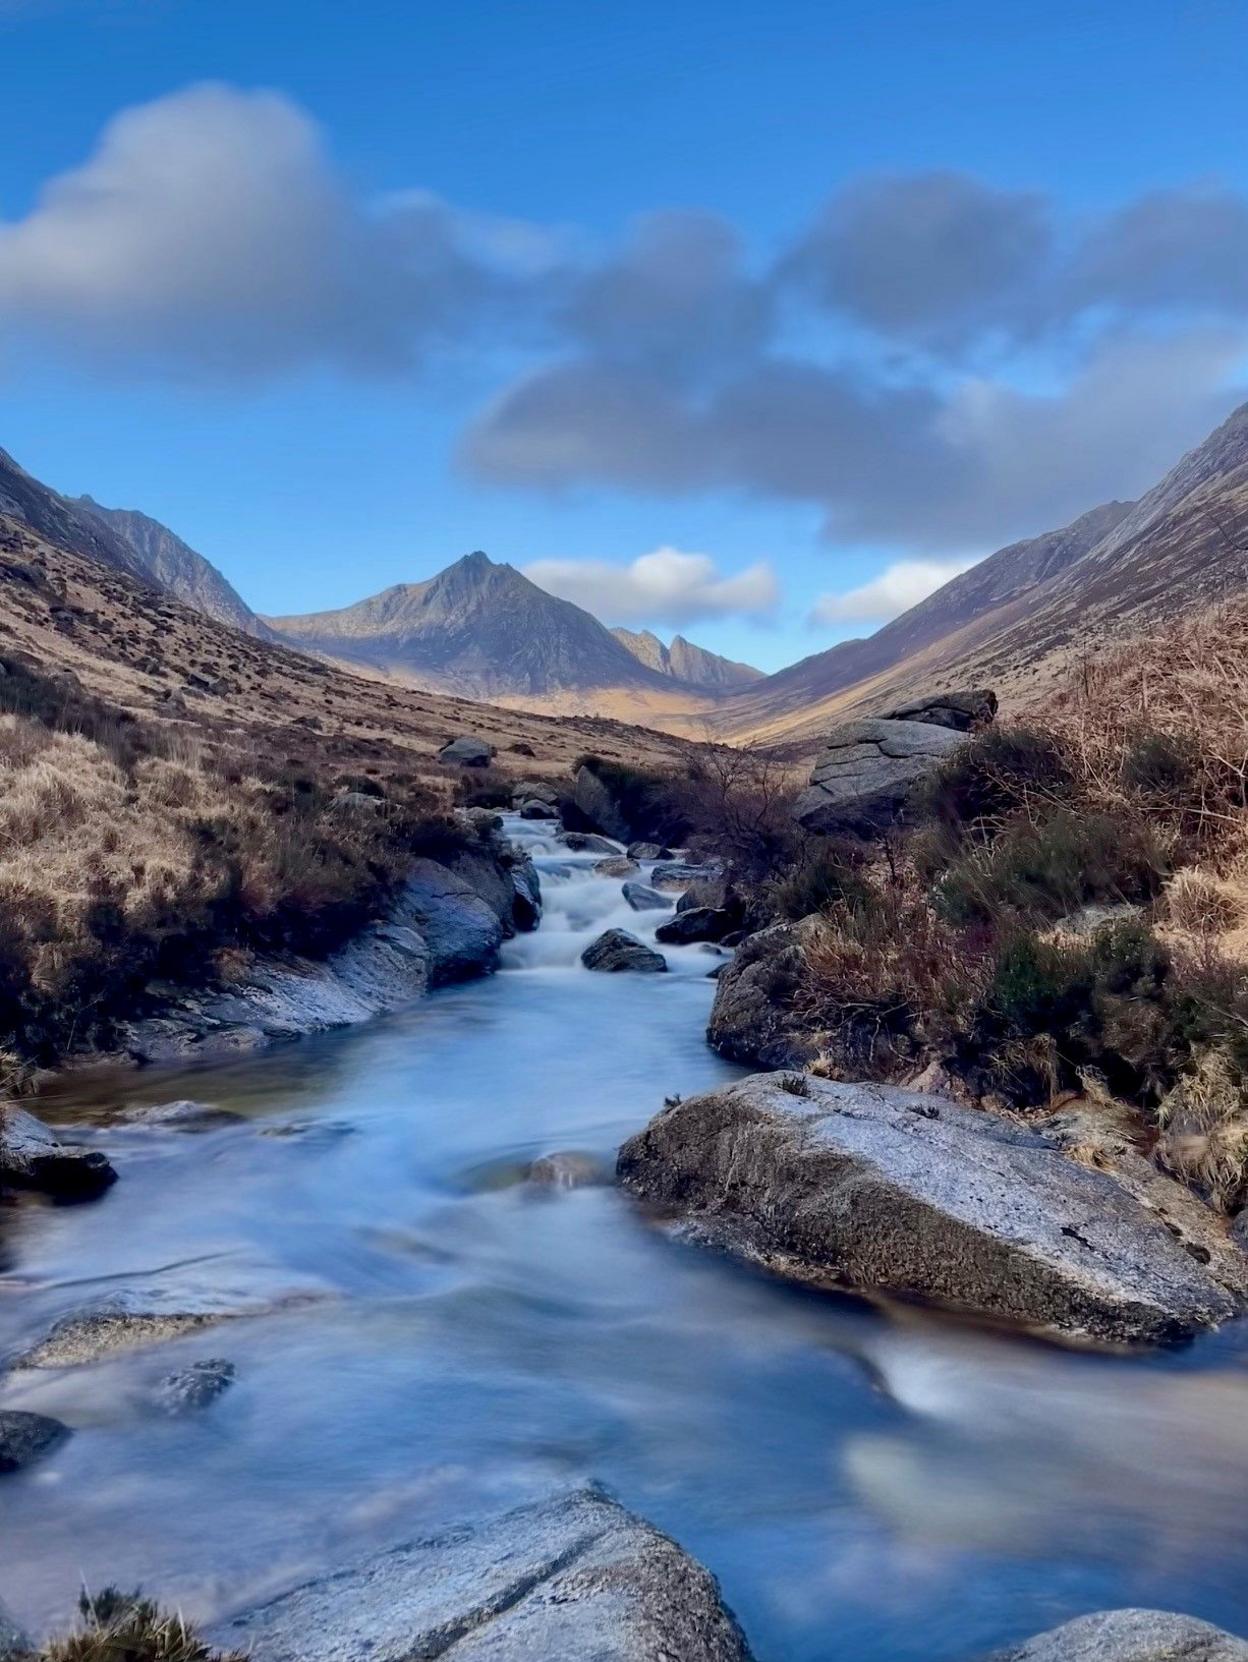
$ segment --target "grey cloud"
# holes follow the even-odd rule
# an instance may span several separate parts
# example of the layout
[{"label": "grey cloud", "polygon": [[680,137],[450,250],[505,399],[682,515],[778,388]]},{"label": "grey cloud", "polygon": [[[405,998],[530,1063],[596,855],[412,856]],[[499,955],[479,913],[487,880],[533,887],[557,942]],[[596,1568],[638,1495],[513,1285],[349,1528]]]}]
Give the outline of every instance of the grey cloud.
[{"label": "grey cloud", "polygon": [[1109,303],[1133,311],[1151,308],[1203,309],[1233,317],[1248,315],[1248,199],[1228,190],[1210,185],[1148,193],[1090,228],[1072,260],[1063,295],[1069,307]]}]

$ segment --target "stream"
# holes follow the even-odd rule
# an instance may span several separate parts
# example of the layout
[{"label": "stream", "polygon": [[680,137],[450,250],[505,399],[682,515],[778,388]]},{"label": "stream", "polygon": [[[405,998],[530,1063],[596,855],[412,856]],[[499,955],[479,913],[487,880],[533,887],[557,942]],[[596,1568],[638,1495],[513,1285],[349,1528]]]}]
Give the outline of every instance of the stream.
[{"label": "stream", "polygon": [[[760,1662],[913,1662],[974,1657],[1088,1609],[1130,1604],[1173,1607],[1248,1634],[1248,1322],[1175,1353],[1139,1360],[1073,1353],[928,1315],[787,1288],[705,1251],[667,1241],[609,1183],[552,1191],[523,1180],[529,1161],[553,1150],[580,1150],[603,1162],[674,1093],[690,1094],[738,1074],[703,1043],[716,959],[705,947],[668,948],[669,975],[591,975],[578,954],[601,929],[618,924],[649,940],[665,912],[632,913],[617,881],[591,872],[596,856],[569,854],[540,823],[510,824],[541,869],[546,913],[539,931],[507,944],[502,971],[370,1024],[216,1065],[61,1081],[39,1111],[90,1133],[121,1174],[103,1201],[72,1209],[26,1204],[6,1214],[0,1281],[0,1353],[29,1344],[61,1314],[126,1288],[274,1304],[277,1310],[79,1368],[16,1371],[0,1381],[0,1406],[55,1414],[75,1435],[39,1464],[0,1480],[0,1597],[35,1631],[69,1623],[80,1585],[139,1584],[197,1618],[212,1616],[436,1527],[595,1477],[717,1573]],[[228,1358],[236,1382],[206,1409],[174,1418],[153,1406],[153,1387],[176,1363]],[[109,1123],[109,1109],[178,1098],[211,1102],[241,1118],[200,1133]]]}]

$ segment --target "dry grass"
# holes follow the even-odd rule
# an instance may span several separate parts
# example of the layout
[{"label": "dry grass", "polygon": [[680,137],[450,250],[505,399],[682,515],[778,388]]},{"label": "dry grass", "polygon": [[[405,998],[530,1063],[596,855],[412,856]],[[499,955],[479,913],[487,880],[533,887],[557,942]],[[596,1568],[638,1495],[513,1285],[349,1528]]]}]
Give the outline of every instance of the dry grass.
[{"label": "dry grass", "polygon": [[1242,1073],[1224,1052],[1213,1049],[1202,1054],[1191,1071],[1183,1075],[1159,1105],[1157,1117],[1161,1130],[1157,1151],[1159,1160],[1176,1175],[1200,1190],[1223,1211],[1237,1211],[1248,1197],[1248,1100]]},{"label": "dry grass", "polygon": [[52,1641],[30,1662],[245,1662],[240,1653],[226,1655],[205,1645],[178,1615],[165,1612],[137,1593],[125,1594],[109,1588],[95,1598],[84,1593],[79,1602],[83,1620],[79,1631]]}]

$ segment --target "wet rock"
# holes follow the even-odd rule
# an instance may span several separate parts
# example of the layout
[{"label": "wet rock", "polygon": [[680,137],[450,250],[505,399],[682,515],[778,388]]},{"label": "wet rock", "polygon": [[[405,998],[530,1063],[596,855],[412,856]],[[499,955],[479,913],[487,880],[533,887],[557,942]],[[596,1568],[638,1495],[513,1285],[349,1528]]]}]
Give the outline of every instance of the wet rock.
[{"label": "wet rock", "polygon": [[437,760],[446,765],[480,768],[488,767],[493,757],[493,747],[483,740],[472,736],[463,735],[446,742],[437,753]]},{"label": "wet rock", "polygon": [[1113,1176],[1070,1160],[1053,1142],[1004,1118],[933,1096],[886,1086],[836,1083],[801,1074],[762,1074],[666,1109],[620,1150],[618,1170],[624,1185],[648,1200],[667,1206],[696,1234],[799,1280],[915,1298],[1064,1335],[1116,1344],[1176,1341],[1230,1318],[1248,1303],[1248,1260],[1216,1230],[1210,1213],[1176,1183],[1166,1182],[1167,1204],[1145,1205]]},{"label": "wet rock", "polygon": [[0,1474],[11,1473],[22,1469],[42,1457],[71,1435],[69,1428],[57,1420],[37,1413],[0,1410]]},{"label": "wet rock", "polygon": [[629,906],[635,911],[671,909],[671,898],[641,882],[630,881],[624,883],[622,892]]},{"label": "wet rock", "polygon": [[576,773],[573,791],[573,801],[583,820],[598,831],[623,843],[629,841],[631,830],[628,819],[609,787],[591,767],[582,765]]},{"label": "wet rock", "polygon": [[404,892],[404,908],[413,921],[429,952],[429,984],[435,986],[470,978],[495,968],[504,933],[498,913],[461,877],[430,859],[416,860]]},{"label": "wet rock", "polygon": [[530,779],[521,781],[514,786],[512,792],[512,801],[514,806],[519,808],[528,803],[541,803],[557,810],[561,792],[557,786],[548,781]]},{"label": "wet rock", "polygon": [[175,1416],[207,1407],[229,1388],[234,1380],[236,1372],[234,1364],[224,1359],[202,1359],[167,1375],[158,1385],[155,1394],[156,1405],[164,1412]]},{"label": "wet rock", "polygon": [[678,908],[674,916],[656,929],[656,939],[664,944],[689,944],[699,942],[718,942],[735,928],[739,920],[736,911],[706,907],[693,907],[684,909]]},{"label": "wet rock", "polygon": [[632,842],[627,849],[629,857],[638,861],[666,861],[672,858],[671,850],[656,842]]},{"label": "wet rock", "polygon": [[607,930],[586,948],[581,956],[581,961],[587,969],[608,973],[631,971],[646,973],[666,972],[667,965],[663,956],[626,931],[617,928]]},{"label": "wet rock", "polygon": [[751,935],[741,943],[732,962],[719,975],[707,1032],[708,1043],[720,1054],[743,1065],[767,1068],[801,1067],[819,1052],[804,1020],[793,1011],[793,999],[805,973],[803,942],[807,925],[780,923]]},{"label": "wet rock", "polygon": [[725,908],[729,902],[730,886],[723,874],[707,878],[700,878],[692,882],[680,895],[676,904],[677,911],[684,911],[696,907]]},{"label": "wet rock", "polygon": [[903,704],[888,712],[884,719],[913,721],[940,726],[963,732],[970,732],[991,724],[995,718],[998,707],[997,695],[990,689],[979,688],[954,692],[939,693]]},{"label": "wet rock", "polygon": [[915,785],[965,740],[962,732],[924,721],[869,718],[849,722],[833,729],[811,775],[810,783],[794,806],[794,815],[801,827],[816,833],[874,833],[891,826],[904,812]]},{"label": "wet rock", "polygon": [[650,883],[658,889],[687,889],[691,884],[718,880],[722,876],[717,867],[709,864],[695,864],[678,861],[656,863],[650,874]]},{"label": "wet rock", "polygon": [[278,1297],[240,1295],[231,1299],[221,1296],[147,1294],[127,1291],[60,1318],[38,1341],[7,1361],[15,1368],[60,1369],[94,1362],[103,1357],[149,1348],[234,1320],[275,1315],[309,1303],[318,1294],[304,1290],[291,1290]]},{"label": "wet rock", "polygon": [[139,1127],[159,1127],[188,1132],[205,1132],[245,1123],[243,1116],[216,1106],[186,1099],[156,1105],[129,1107],[123,1112],[122,1118],[125,1125]]},{"label": "wet rock", "polygon": [[394,1549],[350,1569],[313,1581],[219,1627],[207,1637],[225,1651],[244,1650],[254,1662],[341,1662],[365,1656],[372,1662],[410,1662],[413,1658],[443,1656],[459,1662],[702,1662],[750,1662],[744,1636],[723,1603],[715,1579],[666,1536],[598,1491],[584,1488]]},{"label": "wet rock", "polygon": [[556,1151],[536,1158],[530,1165],[527,1174],[528,1181],[540,1187],[552,1189],[570,1189],[603,1185],[611,1182],[613,1176],[608,1166],[596,1155],[579,1151]]},{"label": "wet rock", "polygon": [[527,820],[547,820],[554,821],[559,819],[559,812],[557,807],[544,801],[535,799],[524,802],[519,809],[521,818]]},{"label": "wet rock", "polygon": [[597,834],[569,831],[561,834],[560,840],[569,850],[576,852],[597,853],[616,857],[622,852],[619,844]]},{"label": "wet rock", "polygon": [[13,1106],[0,1107],[0,1187],[29,1189],[66,1203],[93,1200],[106,1191],[116,1180],[117,1173],[102,1153],[66,1147],[49,1128],[27,1111]]},{"label": "wet rock", "polygon": [[614,878],[623,878],[638,872],[640,868],[638,862],[626,856],[617,855],[602,859],[594,865],[593,870],[599,876]]},{"label": "wet rock", "polygon": [[997,1656],[993,1662],[1181,1662],[1248,1662],[1248,1642],[1196,1618],[1172,1612],[1129,1608],[1087,1614],[1043,1633]]},{"label": "wet rock", "polygon": [[529,932],[537,927],[541,919],[542,903],[540,876],[530,856],[516,854],[511,873],[514,887],[513,917],[516,928],[522,932]]}]

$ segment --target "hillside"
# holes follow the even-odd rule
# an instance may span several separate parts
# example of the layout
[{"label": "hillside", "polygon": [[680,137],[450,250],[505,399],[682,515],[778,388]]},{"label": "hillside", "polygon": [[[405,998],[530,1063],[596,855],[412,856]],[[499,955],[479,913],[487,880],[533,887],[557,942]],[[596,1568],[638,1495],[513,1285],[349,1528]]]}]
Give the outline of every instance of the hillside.
[{"label": "hillside", "polygon": [[1182,611],[1224,598],[1248,586],[1248,406],[1243,406],[1136,504],[1110,503],[1091,511],[1065,528],[1001,549],[868,638],[846,642],[796,664],[727,699],[707,723],[719,736],[809,747],[830,720],[847,711],[876,706],[916,691],[989,683],[1010,703],[1036,695],[1054,682],[1075,654],[1090,655]]},{"label": "hillside", "polygon": [[[424,583],[396,585],[353,606],[315,614],[267,618],[268,627],[294,646],[428,689],[569,712],[636,698],[640,709],[709,707],[705,689],[735,666],[689,647],[662,668],[662,646],[653,663],[577,605],[548,594],[512,566],[495,562],[480,551],[467,555]],[[677,661],[704,679],[688,683],[674,674]]]}]

